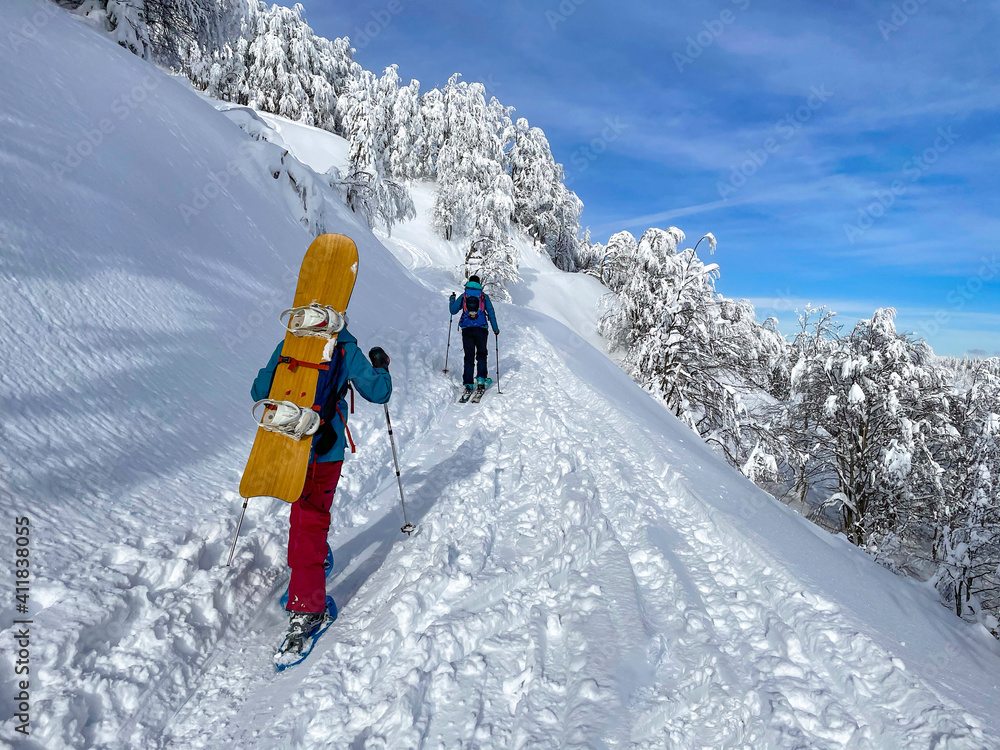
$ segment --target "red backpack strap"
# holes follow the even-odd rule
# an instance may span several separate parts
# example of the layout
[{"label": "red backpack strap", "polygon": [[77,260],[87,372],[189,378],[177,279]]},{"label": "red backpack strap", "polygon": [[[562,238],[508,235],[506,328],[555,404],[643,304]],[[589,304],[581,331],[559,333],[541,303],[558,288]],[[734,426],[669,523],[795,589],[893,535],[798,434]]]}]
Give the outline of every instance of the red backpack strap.
[{"label": "red backpack strap", "polygon": [[294,372],[299,366],[319,370],[326,371],[330,369],[329,364],[319,364],[302,361],[288,356],[279,356],[278,362],[281,363],[288,364],[290,372]]},{"label": "red backpack strap", "polygon": [[356,447],[351,434],[347,421],[342,414],[337,406],[336,411],[337,415],[340,417],[344,426],[346,439],[350,446],[352,454],[356,452]]}]

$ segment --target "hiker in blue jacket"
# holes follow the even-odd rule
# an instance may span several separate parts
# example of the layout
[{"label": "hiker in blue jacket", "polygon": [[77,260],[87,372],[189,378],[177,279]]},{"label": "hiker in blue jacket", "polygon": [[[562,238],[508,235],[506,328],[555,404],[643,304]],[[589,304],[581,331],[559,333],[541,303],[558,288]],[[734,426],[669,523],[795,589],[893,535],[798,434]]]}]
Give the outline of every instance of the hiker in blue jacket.
[{"label": "hiker in blue jacket", "polygon": [[[359,348],[355,337],[345,328],[339,332],[337,345],[327,370],[320,370],[314,407],[319,409],[323,423],[313,438],[306,481],[300,499],[291,506],[287,560],[291,571],[287,609],[291,613],[288,632],[309,633],[322,620],[326,605],[326,589],[325,562],[327,554],[327,536],[330,524],[330,510],[340,474],[350,433],[346,426],[349,410],[346,397],[349,383],[366,400],[379,404],[388,403],[392,389],[388,355],[379,347],[373,347],[367,359]],[[268,398],[284,341],[278,343],[266,366],[260,370],[252,385],[251,394],[255,401]]]},{"label": "hiker in blue jacket", "polygon": [[[459,326],[462,331],[464,354],[464,369],[463,382],[467,390],[471,391],[475,385],[486,386],[492,382],[488,377],[488,326],[492,326],[494,333],[499,336],[499,330],[493,306],[489,297],[483,290],[479,276],[471,275],[460,298],[454,292],[450,299],[450,311],[452,316],[462,311]],[[473,380],[474,364],[477,378]]]}]

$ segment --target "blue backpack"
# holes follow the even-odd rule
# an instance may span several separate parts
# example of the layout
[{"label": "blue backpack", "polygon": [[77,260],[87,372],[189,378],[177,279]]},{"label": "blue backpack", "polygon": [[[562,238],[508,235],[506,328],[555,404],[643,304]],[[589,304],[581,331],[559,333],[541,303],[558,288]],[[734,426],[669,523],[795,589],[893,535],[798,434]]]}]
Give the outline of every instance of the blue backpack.
[{"label": "blue backpack", "polygon": [[[315,403],[320,406],[319,413],[322,421],[319,431],[319,436],[314,444],[314,450],[317,455],[324,455],[332,449],[337,437],[332,425],[333,417],[339,413],[339,404],[351,387],[350,380],[345,377],[346,358],[343,345],[338,345],[335,349],[334,355],[327,370],[320,370],[317,383]],[[347,425],[347,419],[340,415],[345,427],[345,433],[351,446],[352,452],[356,452]],[[340,388],[336,388],[336,384],[343,377],[344,381]],[[352,392],[352,413],[353,411],[353,390]]]},{"label": "blue backpack", "polygon": [[484,292],[481,290],[470,290],[467,288],[464,294],[462,307],[467,326],[486,326],[485,313],[485,307],[483,302]]}]

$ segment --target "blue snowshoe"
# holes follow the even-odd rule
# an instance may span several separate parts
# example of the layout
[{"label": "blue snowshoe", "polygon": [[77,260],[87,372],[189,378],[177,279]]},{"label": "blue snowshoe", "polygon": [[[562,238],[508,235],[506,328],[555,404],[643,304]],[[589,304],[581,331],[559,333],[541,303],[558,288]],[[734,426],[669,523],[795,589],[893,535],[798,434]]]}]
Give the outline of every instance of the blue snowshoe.
[{"label": "blue snowshoe", "polygon": [[288,630],[274,656],[275,669],[279,672],[302,663],[309,655],[319,639],[336,619],[338,614],[337,608],[332,597],[328,595],[326,600],[327,610],[319,613],[304,613],[294,612],[290,614]]}]

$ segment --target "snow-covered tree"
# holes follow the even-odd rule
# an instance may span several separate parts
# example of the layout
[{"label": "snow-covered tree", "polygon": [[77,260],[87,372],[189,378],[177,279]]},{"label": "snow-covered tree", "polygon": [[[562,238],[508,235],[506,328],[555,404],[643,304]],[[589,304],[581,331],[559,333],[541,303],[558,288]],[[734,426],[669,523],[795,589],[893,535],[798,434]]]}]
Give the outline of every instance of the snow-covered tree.
[{"label": "snow-covered tree", "polygon": [[558,179],[554,186],[552,210],[542,214],[535,221],[542,229],[542,239],[555,265],[565,271],[578,271],[579,250],[581,245],[580,232],[580,219],[583,209],[583,204],[574,192],[566,188],[562,181],[563,177],[561,166],[557,165],[558,169]]},{"label": "snow-covered tree", "polygon": [[[827,497],[833,493],[834,475],[832,468],[819,458],[814,434],[820,421],[818,413],[819,405],[808,402],[809,392],[801,378],[810,363],[825,362],[837,346],[841,328],[836,321],[836,314],[824,307],[814,308],[808,306],[798,315],[799,329],[789,349],[788,359],[791,369],[783,402],[778,408],[783,457],[790,475],[790,484],[785,497],[796,500],[803,509],[809,508],[811,493],[824,490]],[[810,513],[820,513],[823,509],[817,508]]]},{"label": "snow-covered tree", "polygon": [[396,223],[414,217],[415,210],[408,191],[390,175],[388,148],[393,135],[393,116],[395,99],[398,91],[398,79],[395,66],[389,66],[380,80],[366,70],[353,81],[338,103],[338,110],[345,136],[349,143],[349,172],[338,182],[345,194],[348,205],[355,211],[365,215],[370,225],[380,224],[389,229]]},{"label": "snow-covered tree", "polygon": [[377,78],[353,61],[349,39],[329,40],[316,36],[306,22],[303,6],[269,6],[260,0],[85,0],[84,10],[105,15],[107,25],[130,49],[185,72],[196,86],[218,98],[273,113],[336,132],[350,140],[351,164],[346,173],[335,180],[353,208],[386,225],[409,215],[406,181],[427,177],[439,182],[433,221],[444,236],[468,242],[468,265],[492,274],[502,298],[506,282],[517,278],[518,259],[510,236],[519,227],[544,246],[555,264],[566,271],[580,268],[580,199],[565,186],[562,167],[556,163],[543,132],[522,120],[515,127],[508,108],[492,97],[488,102],[483,84],[462,82],[456,73],[443,88],[420,94],[418,81],[402,86],[394,65]]},{"label": "snow-covered tree", "polygon": [[179,35],[159,45],[157,58],[167,58],[172,46],[178,46],[177,64],[191,79],[194,84],[216,97],[261,109],[334,131],[339,128],[336,106],[337,99],[360,74],[360,67],[352,59],[353,51],[346,39],[329,40],[316,36],[305,20],[302,5],[292,7],[270,6],[254,0],[229,13],[215,24],[221,30],[205,39]]},{"label": "snow-covered tree", "polygon": [[939,563],[934,581],[944,600],[954,607],[956,614],[978,620],[1000,636],[997,619],[1000,612],[1000,359],[962,363],[968,377],[954,383],[958,391],[952,399],[952,419],[956,434],[949,453],[943,459],[946,469],[947,501],[938,519],[933,558]]},{"label": "snow-covered tree", "polygon": [[517,257],[510,237],[513,206],[511,178],[505,167],[504,138],[511,136],[509,111],[494,99],[487,105],[483,84],[466,84],[456,75],[450,79],[443,96],[447,118],[447,137],[439,152],[435,167],[438,185],[434,214],[434,224],[446,239],[466,239],[469,243],[466,261],[468,272],[479,272],[485,282],[493,285],[492,291],[503,299],[506,295],[505,283],[517,279]]},{"label": "snow-covered tree", "polygon": [[526,118],[519,118],[516,123],[513,142],[507,154],[507,161],[511,175],[514,204],[513,218],[536,240],[541,240],[541,234],[533,219],[545,208],[552,205],[551,189],[556,177],[556,165],[551,153],[548,142],[540,128],[531,128]]},{"label": "snow-covered tree", "polygon": [[589,226],[584,232],[577,245],[577,270],[600,279],[603,263],[606,256],[604,244],[592,240]]},{"label": "snow-covered tree", "polygon": [[925,519],[932,517],[944,500],[943,472],[937,455],[942,439],[948,435],[947,400],[943,382],[933,366],[930,348],[897,332],[894,323],[895,311],[888,307],[859,322],[850,334],[829,345],[817,331],[818,342],[811,351],[800,351],[792,376],[791,424],[797,429],[809,428],[810,456],[827,470],[831,482],[825,502],[840,510],[842,529],[855,544],[867,548],[891,565],[896,551]]},{"label": "snow-covered tree", "polygon": [[391,229],[395,224],[414,218],[415,210],[411,196],[404,186],[392,180],[378,180],[371,172],[351,167],[345,175],[341,176],[334,173],[330,178],[330,185],[340,191],[351,210],[365,217],[370,228],[381,226],[391,233]]},{"label": "snow-covered tree", "polygon": [[222,46],[228,39],[222,34],[230,22],[237,23],[241,10],[235,2],[228,0],[86,0],[80,2],[61,0],[60,4],[74,9],[75,13],[100,23],[116,42],[142,58],[155,58],[160,62],[171,65],[178,61],[178,52],[192,44],[214,49]]},{"label": "snow-covered tree", "polygon": [[509,176],[497,162],[486,162],[492,174],[490,183],[482,190],[473,203],[473,213],[475,220],[470,247],[466,259],[470,272],[477,272],[492,293],[505,300],[509,300],[505,285],[518,279],[517,269],[518,260],[514,246],[510,239],[510,226],[509,217],[513,207],[510,191]]},{"label": "snow-covered tree", "polygon": [[316,38],[304,19],[304,10],[299,3],[290,9],[274,6],[267,12],[252,13],[248,19],[251,33],[244,63],[246,74],[244,85],[249,106],[321,127],[328,127],[333,123],[332,109],[336,99],[332,82],[324,72],[322,45],[315,44]]},{"label": "snow-covered tree", "polygon": [[146,21],[146,9],[144,0],[107,0],[106,7],[107,26],[116,42],[140,57],[145,58],[149,57],[152,47],[149,27]]},{"label": "snow-covered tree", "polygon": [[[629,231],[621,231],[611,236],[607,244],[603,249],[603,254],[597,258],[595,263],[597,276],[612,292],[617,292],[629,284],[629,269],[637,266],[641,260],[637,254],[638,244],[634,236]],[[676,230],[681,238],[684,234]],[[659,268],[657,263],[653,269]],[[634,257],[635,261],[629,260]]]},{"label": "snow-covered tree", "polygon": [[575,194],[564,186],[562,169],[554,159],[542,129],[530,127],[526,119],[520,118],[514,127],[512,144],[506,156],[512,180],[514,205],[513,218],[533,239],[544,244],[555,264],[564,270],[577,270],[578,262],[581,203]]},{"label": "snow-covered tree", "polygon": [[398,89],[392,114],[392,132],[388,149],[390,175],[399,180],[407,180],[420,177],[422,172],[422,155],[426,146],[419,88],[419,81],[411,80],[410,84]]},{"label": "snow-covered tree", "polygon": [[753,388],[763,388],[770,378],[770,372],[784,357],[784,342],[773,328],[757,325],[750,302],[727,300],[716,294],[714,284],[719,272],[716,264],[704,264],[692,248],[677,252],[685,234],[675,227],[647,230],[638,242],[627,231],[613,235],[605,249],[604,280],[615,295],[608,300],[599,328],[614,348],[624,351],[623,366],[641,386],[662,398],[668,408],[724,454],[730,462],[760,477],[763,467],[775,465],[767,433],[752,417],[745,395]]},{"label": "snow-covered tree", "polygon": [[443,93],[436,88],[422,95],[420,103],[423,137],[423,147],[420,154],[420,176],[431,178],[437,177],[437,163],[441,148],[448,138],[448,123],[447,110]]}]

